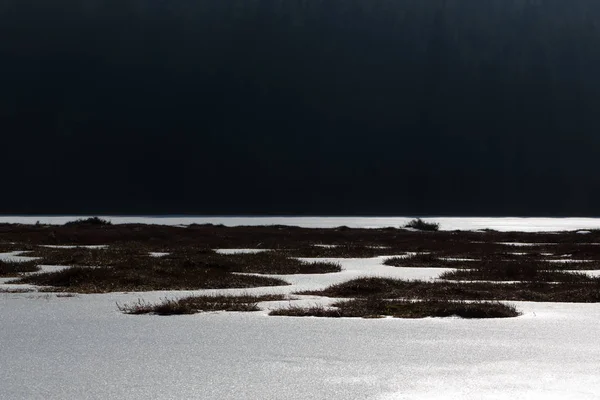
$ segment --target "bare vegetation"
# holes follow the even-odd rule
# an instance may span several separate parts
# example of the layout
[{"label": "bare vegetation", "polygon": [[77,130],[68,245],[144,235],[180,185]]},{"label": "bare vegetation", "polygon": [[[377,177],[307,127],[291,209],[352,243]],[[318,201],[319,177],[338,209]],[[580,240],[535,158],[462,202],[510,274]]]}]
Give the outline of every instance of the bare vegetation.
[{"label": "bare vegetation", "polygon": [[376,297],[386,299],[456,300],[502,300],[525,301],[558,302],[574,302],[589,303],[600,302],[600,280],[596,279],[589,282],[574,282],[560,283],[534,282],[500,283],[486,282],[412,281],[383,278],[358,278],[317,291],[308,291],[299,293],[337,298],[359,298]]},{"label": "bare vegetation", "polygon": [[283,295],[271,295],[253,296],[249,295],[239,296],[222,296],[193,296],[176,299],[165,299],[159,303],[151,303],[140,300],[133,303],[122,305],[117,304],[118,309],[123,312],[129,314],[145,314],[168,315],[195,314],[195,313],[213,311],[259,311],[258,302],[282,300]]},{"label": "bare vegetation", "polygon": [[[416,252],[414,256],[389,258],[384,264],[400,267],[427,267],[456,269],[441,276],[448,280],[473,281],[469,282],[440,281],[436,282],[400,281],[373,278],[354,280],[316,293],[335,297],[360,298],[375,296],[381,299],[458,300],[513,300],[598,302],[600,287],[596,278],[564,271],[600,269],[600,230],[584,235],[568,232],[558,234],[501,232],[454,232],[440,231],[430,234],[394,228],[372,229],[353,229],[346,227],[327,229],[311,229],[281,226],[255,227],[227,227],[215,225],[191,225],[186,228],[154,225],[112,225],[106,221],[91,219],[61,226],[0,224],[0,248],[8,251],[27,250],[26,256],[41,257],[34,262],[22,263],[0,266],[0,276],[22,276],[18,282],[46,286],[45,290],[80,293],[218,288],[243,288],[288,284],[283,280],[255,274],[271,275],[333,273],[342,270],[337,263],[300,261],[296,257],[367,257],[398,255]],[[248,248],[273,250],[255,254],[216,254],[214,248]],[[40,264],[72,266],[67,270],[23,276],[25,272],[34,272]],[[107,245],[104,249],[39,247],[40,245]],[[149,251],[170,253],[161,258],[149,257]],[[548,262],[548,260],[593,260],[589,262]],[[511,242],[528,243],[532,246],[509,246]],[[476,260],[463,261],[454,258]],[[505,281],[521,281],[513,284]]]},{"label": "bare vegetation", "polygon": [[417,254],[400,257],[392,257],[385,260],[384,265],[400,267],[423,268],[470,268],[472,262],[470,261],[444,260],[431,253],[415,253]]},{"label": "bare vegetation", "polygon": [[113,224],[108,220],[97,217],[90,217],[88,218],[82,219],[78,219],[74,221],[70,221],[65,223],[64,225],[67,226],[108,226]]},{"label": "bare vegetation", "polygon": [[121,264],[129,261],[134,262],[135,259],[146,258],[148,253],[138,249],[101,248],[97,249],[81,247],[71,248],[56,248],[38,247],[34,250],[22,254],[29,257],[38,257],[38,263],[48,265],[83,266],[109,266]]},{"label": "bare vegetation", "polygon": [[5,261],[0,260],[0,277],[13,277],[17,276],[22,273],[39,271],[39,267],[38,269],[36,262],[31,261],[23,262],[11,261],[3,260]]},{"label": "bare vegetation", "polygon": [[496,318],[515,317],[521,314],[514,307],[497,302],[472,302],[433,300],[422,301],[390,300],[374,297],[335,302],[332,307],[325,308],[320,306],[308,307],[291,307],[271,311],[269,315],[302,316],[329,317],[351,317],[374,318],[388,316],[399,318],[450,317],[454,316],[464,318]]},{"label": "bare vegetation", "polygon": [[439,225],[438,223],[426,222],[419,218],[409,221],[404,227],[406,228],[410,228],[422,231],[438,231],[439,229]]},{"label": "bare vegetation", "polygon": [[583,273],[576,273],[553,270],[557,265],[556,263],[538,262],[505,262],[490,262],[478,263],[477,268],[446,271],[440,275],[439,279],[458,280],[476,280],[499,281],[527,281],[550,282],[596,282],[599,280]]},{"label": "bare vegetation", "polygon": [[277,274],[309,274],[337,272],[341,271],[341,267],[338,263],[328,262],[314,262],[304,261],[271,251],[252,254],[215,255],[213,261],[232,271],[248,273]]},{"label": "bare vegetation", "polygon": [[80,293],[101,293],[119,291],[183,290],[206,289],[245,288],[264,286],[279,286],[289,284],[279,279],[251,275],[235,274],[223,269],[207,267],[204,265],[191,262],[175,265],[168,263],[162,263],[160,259],[135,260],[111,267],[73,267],[55,272],[42,273],[23,277],[15,283],[25,283],[43,286],[49,286],[54,291],[64,291]]}]

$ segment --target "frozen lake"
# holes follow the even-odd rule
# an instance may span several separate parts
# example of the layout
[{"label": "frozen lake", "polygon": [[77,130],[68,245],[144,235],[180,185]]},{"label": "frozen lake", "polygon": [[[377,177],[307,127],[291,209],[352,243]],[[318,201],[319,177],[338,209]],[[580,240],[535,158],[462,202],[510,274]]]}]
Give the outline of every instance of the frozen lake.
[{"label": "frozen lake", "polygon": [[270,317],[262,313],[214,313],[172,317],[123,315],[115,309],[115,301],[123,302],[146,296],[135,294],[92,295],[64,298],[53,295],[0,294],[0,337],[2,341],[0,385],[2,399],[273,399],[372,400],[407,399],[597,399],[600,395],[600,326],[600,306],[593,304],[514,303],[525,314],[519,318],[497,320],[425,319],[335,319]]},{"label": "frozen lake", "polygon": [[[310,228],[330,228],[342,226],[347,226],[353,228],[370,228],[401,227],[413,218],[409,217],[282,217],[215,216],[101,216],[117,224],[130,223],[141,223],[170,225],[207,224],[222,224],[228,226],[285,225],[299,226]],[[476,230],[489,228],[501,231],[521,231],[525,232],[600,229],[600,218],[530,218],[508,217],[431,217],[422,219],[439,223],[442,230]],[[60,224],[80,218],[84,218],[88,216],[0,216],[0,223],[25,223],[34,224],[38,221],[45,224]]]},{"label": "frozen lake", "polygon": [[[381,265],[386,257],[323,259],[341,262],[341,273],[282,276],[293,285],[278,287],[180,292],[114,293],[66,297],[52,293],[0,293],[0,399],[183,399],[234,400],[242,399],[395,400],[468,399],[600,399],[600,304],[512,302],[523,314],[517,318],[474,320],[452,318],[398,319],[344,319],[268,317],[268,309],[287,305],[290,301],[262,303],[263,311],[252,313],[209,313],[181,316],[126,315],[119,312],[116,305],[143,299],[151,302],[192,293],[289,293],[296,290],[317,289],[361,276],[387,276],[408,279],[434,279],[445,270],[440,268],[398,268]],[[227,225],[293,224],[307,226],[399,226],[409,218],[174,218],[108,217],[116,223],[139,222],[178,224],[199,223],[223,223]],[[446,229],[558,230],[595,228],[598,219],[433,218]],[[64,223],[70,217],[1,217],[0,221]],[[327,299],[306,296],[297,301],[308,306]],[[3,254],[14,260],[18,253]],[[44,266],[45,271],[60,266]],[[5,278],[0,286],[7,287]]]}]

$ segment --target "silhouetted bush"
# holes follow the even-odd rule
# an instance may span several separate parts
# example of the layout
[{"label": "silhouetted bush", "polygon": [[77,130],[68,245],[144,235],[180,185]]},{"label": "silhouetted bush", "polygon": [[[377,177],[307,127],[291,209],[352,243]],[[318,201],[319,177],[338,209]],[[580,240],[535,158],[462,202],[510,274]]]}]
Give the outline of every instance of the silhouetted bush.
[{"label": "silhouetted bush", "polygon": [[430,223],[426,222],[419,218],[415,219],[414,219],[407,223],[404,227],[407,228],[411,228],[424,231],[438,231],[439,229],[439,224],[437,223]]},{"label": "silhouetted bush", "polygon": [[521,314],[513,306],[495,302],[470,302],[435,300],[416,301],[400,300],[387,300],[379,298],[368,298],[334,302],[332,309],[318,306],[306,308],[293,306],[287,308],[272,310],[269,315],[282,316],[292,316],[339,317],[351,317],[374,318],[389,316],[401,318],[450,317],[454,316],[462,318],[498,318],[515,317]]},{"label": "silhouetted bush", "polygon": [[89,225],[96,226],[108,226],[112,225],[112,221],[104,219],[97,217],[89,217],[91,218],[82,219],[78,219],[74,221],[70,221],[64,224],[66,226],[91,226]]}]

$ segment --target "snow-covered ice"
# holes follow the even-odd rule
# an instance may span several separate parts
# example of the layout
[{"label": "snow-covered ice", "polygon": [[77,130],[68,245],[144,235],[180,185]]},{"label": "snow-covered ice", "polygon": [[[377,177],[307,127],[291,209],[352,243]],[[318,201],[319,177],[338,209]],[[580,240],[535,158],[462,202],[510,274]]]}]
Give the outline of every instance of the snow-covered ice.
[{"label": "snow-covered ice", "polygon": [[170,254],[171,253],[165,252],[149,252],[149,255],[152,257],[157,257],[155,258],[164,257]]},{"label": "snow-covered ice", "polygon": [[66,249],[80,248],[93,249],[102,249],[108,247],[105,245],[40,245],[40,247],[52,248],[59,249],[63,248]]},{"label": "snow-covered ice", "polygon": [[34,257],[24,256],[20,255],[26,253],[25,251],[13,251],[11,252],[0,253],[0,261],[24,262],[28,261],[32,261],[38,259],[38,257]]},{"label": "snow-covered ice", "polygon": [[[184,316],[133,316],[120,313],[115,305],[143,299],[149,301],[203,293],[290,293],[297,290],[318,289],[361,276],[389,276],[410,279],[434,279],[447,269],[399,268],[382,265],[385,257],[322,260],[341,262],[342,269],[339,273],[279,276],[293,284],[289,286],[211,291],[117,293],[66,297],[51,293],[0,293],[0,399],[190,399],[221,400],[235,399],[398,400],[463,399],[600,399],[600,304],[512,302],[524,315],[506,319],[466,320],[454,318],[396,319],[343,319],[271,317],[264,311],[253,313],[207,313]],[[530,228],[553,230],[595,228],[600,220],[576,219],[572,221],[538,219]],[[479,225],[477,218],[451,225],[468,229],[503,226],[509,230],[530,230],[518,219],[487,219]],[[303,295],[297,300],[261,303],[264,309],[284,306],[289,303],[328,304],[333,300]],[[353,226],[351,219],[330,221],[326,224]],[[24,257],[14,252],[0,254],[7,258]],[[374,219],[362,219],[355,223],[372,224]],[[447,219],[435,218],[448,230]],[[398,225],[387,219],[380,226]],[[44,266],[45,270],[64,268],[60,266]],[[9,279],[1,279],[0,288],[4,288]],[[190,219],[178,219],[179,223],[190,223]],[[596,275],[599,271],[584,271]]]},{"label": "snow-covered ice", "polygon": [[[201,224],[221,224],[229,226],[288,225],[313,228],[333,228],[341,226],[347,226],[353,228],[372,228],[399,227],[403,226],[413,218],[409,217],[291,217],[205,216],[101,216],[115,224],[134,223],[141,223],[183,226],[194,223]],[[578,231],[594,229],[600,229],[600,218],[536,218],[506,217],[426,217],[423,221],[440,223],[440,230],[470,230],[493,229],[500,231],[546,232],[567,230]],[[63,224],[87,216],[0,216],[0,223],[25,223],[34,224],[38,221],[43,224]]]},{"label": "snow-covered ice", "polygon": [[0,385],[2,398],[11,399],[273,399],[372,400],[397,399],[597,399],[600,394],[600,350],[599,333],[600,308],[595,304],[515,303],[525,315],[512,319],[486,320],[436,319],[335,319],[270,317],[262,313],[215,313],[168,317],[123,315],[114,305],[147,296],[140,294],[81,295],[76,297],[59,298],[54,295],[22,294],[0,294],[0,337],[2,341]]},{"label": "snow-covered ice", "polygon": [[269,251],[269,249],[249,249],[239,248],[235,248],[233,249],[215,249],[215,252],[221,254],[254,254]]},{"label": "snow-covered ice", "polygon": [[509,246],[518,247],[525,247],[542,246],[555,245],[558,243],[538,243],[518,242],[498,242],[497,244]]},{"label": "snow-covered ice", "polygon": [[[149,399],[330,399],[334,400],[371,399],[597,399],[600,394],[600,326],[600,307],[596,304],[576,304],[513,302],[524,314],[514,319],[484,320],[438,319],[337,319],[269,317],[266,311],[255,313],[210,313],[187,316],[131,316],[120,313],[115,305],[142,299],[153,301],[196,293],[266,293],[319,288],[359,276],[390,276],[431,279],[442,273],[444,269],[397,268],[381,265],[384,257],[366,259],[322,259],[341,262],[343,271],[339,273],[283,276],[295,285],[275,288],[235,289],[223,291],[120,293],[66,297],[37,293],[0,293],[0,337],[2,341],[0,385],[3,399]],[[305,304],[322,303],[324,299],[307,296],[293,302]],[[284,306],[288,302],[268,302],[260,305],[266,309]]]}]

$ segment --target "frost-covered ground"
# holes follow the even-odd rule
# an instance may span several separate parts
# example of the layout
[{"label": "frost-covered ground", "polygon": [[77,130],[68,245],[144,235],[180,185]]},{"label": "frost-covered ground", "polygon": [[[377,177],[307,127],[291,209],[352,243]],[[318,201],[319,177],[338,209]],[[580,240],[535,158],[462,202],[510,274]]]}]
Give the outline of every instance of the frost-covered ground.
[{"label": "frost-covered ground", "polygon": [[[209,223],[226,225],[226,226],[288,225],[312,228],[329,228],[341,226],[347,226],[353,228],[368,228],[397,227],[403,226],[413,218],[405,217],[238,217],[186,216],[182,217],[174,216],[106,216],[101,218],[109,219],[114,223],[139,223],[173,225],[185,225],[193,223],[202,224]],[[500,231],[521,231],[525,232],[600,229],[600,218],[559,218],[475,217],[470,218],[456,217],[432,217],[423,219],[427,221],[439,222],[441,230],[474,230],[490,228]],[[33,224],[38,221],[45,224],[63,224],[86,216],[0,216],[0,223],[24,223]]]},{"label": "frost-covered ground", "polygon": [[436,319],[407,320],[401,319],[335,319],[270,317],[262,313],[216,313],[166,317],[123,315],[116,310],[115,301],[124,302],[139,297],[125,294],[91,295],[64,298],[53,295],[0,294],[0,305],[2,350],[0,354],[0,398],[8,399],[395,399],[597,399],[600,395],[600,350],[599,333],[600,307],[592,304],[516,303],[525,315],[514,319],[488,320]]},{"label": "frost-covered ground", "polygon": [[[389,276],[412,279],[435,279],[445,268],[398,268],[381,265],[385,257],[328,260],[341,261],[342,271],[338,273],[282,276],[293,285],[279,287],[183,292],[118,293],[66,297],[61,293],[0,293],[0,399],[380,399],[600,399],[600,304],[511,302],[524,314],[518,318],[475,320],[429,318],[413,320],[401,319],[342,319],[275,317],[267,315],[269,309],[293,303],[326,303],[331,300],[308,296],[289,301],[262,303],[263,311],[252,313],[210,313],[182,316],[124,315],[115,305],[141,300],[153,301],[196,293],[290,293],[297,290],[316,289],[361,276]],[[565,225],[561,221],[547,230],[584,229],[577,224]],[[19,257],[15,252],[0,257],[10,258]],[[43,266],[44,270],[57,269],[61,266]],[[10,287],[3,278],[0,288]]]}]

